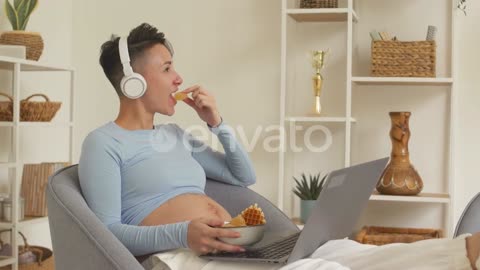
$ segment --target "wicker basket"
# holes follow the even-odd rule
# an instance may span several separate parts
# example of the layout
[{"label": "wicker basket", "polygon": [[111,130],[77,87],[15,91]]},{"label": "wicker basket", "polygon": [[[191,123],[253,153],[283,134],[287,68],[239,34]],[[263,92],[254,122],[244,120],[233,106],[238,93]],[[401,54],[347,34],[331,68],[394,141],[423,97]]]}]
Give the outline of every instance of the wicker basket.
[{"label": "wicker basket", "polygon": [[300,3],[300,8],[337,8],[338,6],[338,0],[301,0]]},{"label": "wicker basket", "polygon": [[[61,106],[61,102],[51,102],[47,96],[43,94],[34,94],[20,101],[21,110],[20,115],[21,121],[50,122],[54,116]],[[42,97],[47,101],[38,102],[34,101],[28,101],[32,98],[37,96]]]},{"label": "wicker basket", "polygon": [[[24,242],[24,245],[19,245],[19,250],[18,252],[19,256],[29,251],[36,255],[38,261],[27,263],[21,263],[19,260],[18,269],[21,270],[54,270],[55,268],[53,253],[50,249],[44,247],[38,246],[33,246],[29,245],[25,236],[20,232],[18,232],[21,236]],[[10,265],[6,266],[0,267],[0,270],[9,270],[13,268]],[[8,229],[4,231],[9,231]],[[3,242],[2,245],[3,247]]]},{"label": "wicker basket", "polygon": [[356,241],[364,244],[383,245],[393,243],[410,243],[422,240],[437,238],[442,238],[443,234],[441,230],[431,229],[403,228],[366,226],[356,235]]},{"label": "wicker basket", "polygon": [[373,41],[371,49],[372,62],[371,71],[372,76],[393,77],[436,77],[436,45],[435,41],[418,41],[410,42],[388,41]]},{"label": "wicker basket", "polygon": [[13,101],[12,97],[6,94],[2,93],[0,93],[0,96],[5,97],[9,100],[7,101],[0,101],[0,121],[12,121],[13,119]]},{"label": "wicker basket", "polygon": [[[45,122],[51,121],[61,106],[61,102],[51,102],[47,96],[43,94],[34,94],[20,101],[20,121]],[[4,93],[0,93],[0,96],[8,97],[9,101],[0,101],[0,121],[12,121],[13,117],[13,101],[12,97]],[[35,101],[30,101],[30,99],[37,96],[42,97],[46,100],[41,102]]]},{"label": "wicker basket", "polygon": [[26,47],[26,59],[38,61],[43,52],[44,46],[43,40],[40,34],[35,32],[19,31],[8,31],[1,34],[0,39],[0,44],[13,45],[22,45]]}]

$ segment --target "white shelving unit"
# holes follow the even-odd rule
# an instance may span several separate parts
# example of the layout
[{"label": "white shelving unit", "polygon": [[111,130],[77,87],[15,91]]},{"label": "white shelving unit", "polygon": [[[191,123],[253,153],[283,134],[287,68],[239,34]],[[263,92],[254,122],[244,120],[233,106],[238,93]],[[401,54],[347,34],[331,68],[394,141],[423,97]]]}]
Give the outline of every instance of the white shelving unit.
[{"label": "white shelving unit", "polygon": [[[369,21],[375,13],[363,14],[357,10],[360,4],[366,9],[379,4],[378,0],[374,1],[348,0],[343,1],[344,7],[332,9],[299,9],[299,0],[281,0],[281,71],[280,94],[280,125],[283,130],[287,130],[288,126],[305,125],[334,125],[340,135],[333,143],[341,146],[329,153],[323,153],[343,160],[334,164],[327,164],[328,170],[345,167],[391,154],[389,149],[387,153],[383,149],[380,154],[373,147],[371,157],[356,153],[359,148],[355,141],[357,128],[365,125],[365,114],[357,116],[354,111],[358,96],[365,90],[378,93],[389,102],[388,95],[398,95],[398,89],[404,87],[421,94],[428,102],[428,95],[445,95],[447,100],[445,118],[446,126],[444,135],[447,146],[438,159],[445,160],[445,171],[433,185],[429,179],[424,178],[425,184],[435,186],[433,193],[427,188],[419,196],[387,196],[376,193],[372,194],[369,205],[379,206],[387,205],[392,208],[411,207],[416,208],[433,207],[442,213],[442,220],[437,223],[438,228],[444,228],[446,237],[453,234],[454,154],[453,150],[456,101],[454,63],[454,38],[456,1],[446,0],[438,5],[445,4],[446,13],[439,12],[438,16],[448,16],[440,20],[447,20],[444,38],[436,43],[445,54],[439,55],[437,49],[437,78],[371,77],[364,72],[358,72],[355,65],[371,65],[367,60],[370,52],[365,50],[359,51],[356,36],[362,35],[364,44],[372,29],[357,31],[363,20]],[[335,33],[336,28],[338,33],[335,37],[339,45],[339,34],[346,45],[345,50],[339,46],[334,48],[334,54],[346,56],[344,60],[336,59],[342,66],[345,77],[337,77],[335,87],[326,88],[324,83],[322,98],[322,106],[332,100],[339,107],[345,107],[343,111],[335,111],[333,115],[314,117],[299,113],[290,103],[297,103],[296,97],[307,99],[304,104],[313,100],[312,86],[304,81],[310,81],[313,74],[308,58],[304,56],[309,50],[330,48],[323,43],[332,44],[330,40]],[[291,217],[295,216],[295,209],[299,206],[294,203],[292,176],[296,175],[295,170],[300,170],[298,164],[309,159],[311,152],[289,153],[287,146],[290,133],[282,132],[278,159],[279,167],[278,198],[277,205]],[[389,141],[388,134],[390,123],[386,113],[383,122],[384,137],[380,137]],[[341,98],[324,99],[325,93],[334,91],[343,93]],[[335,68],[335,64],[329,63],[327,54],[327,63],[322,73],[327,81],[334,75],[324,76],[328,69]],[[396,5],[420,5],[421,1],[401,2],[395,1]],[[410,143],[419,135],[414,130]],[[347,81],[340,89],[339,82],[343,80]],[[427,123],[429,119],[413,119]],[[379,114],[372,108],[367,109],[374,114]],[[308,35],[317,31],[316,38]],[[363,59],[355,59],[360,52]],[[430,0],[422,5],[434,4]],[[383,31],[384,24],[377,30]],[[301,90],[311,95],[301,94]],[[387,212],[375,215],[380,217]],[[412,221],[405,226],[412,226]],[[323,36],[321,30],[328,34]],[[397,21],[406,19],[399,17]],[[373,123],[367,123],[371,128]]]},{"label": "white shelving unit", "polygon": [[[297,88],[298,82],[294,82],[295,86],[293,86],[291,81],[295,81],[298,76],[288,77],[293,70],[288,70],[292,66],[291,62],[296,62],[298,57],[290,48],[299,45],[295,38],[290,37],[290,31],[302,31],[297,29],[306,24],[314,24],[318,23],[327,24],[331,22],[341,24],[336,26],[343,29],[347,29],[347,37],[346,41],[351,47],[352,25],[360,20],[351,4],[344,8],[322,9],[299,9],[298,1],[288,0],[282,0],[281,21],[281,72],[280,95],[280,125],[282,130],[288,130],[287,126],[306,125],[340,125],[344,127],[344,157],[342,162],[340,162],[340,167],[350,166],[350,131],[352,123],[358,122],[351,114],[350,104],[351,98],[351,87],[346,87],[343,91],[345,94],[342,103],[347,104],[343,113],[335,111],[335,115],[327,116],[316,116],[296,115],[298,113],[288,109],[288,97],[293,88]],[[279,165],[278,201],[277,206],[291,216],[294,208],[291,182],[286,179],[291,179],[292,173],[289,174],[285,168],[290,166],[288,159],[290,155],[296,155],[289,152],[286,145],[289,134],[283,132],[280,138]],[[310,101],[313,102],[313,95],[311,83],[302,91],[310,93]],[[351,70],[351,50],[348,50],[348,54],[346,66],[349,66],[348,70]],[[309,73],[304,74],[304,78],[310,82],[313,70],[309,69]],[[303,64],[308,67],[310,64],[310,58],[302,58]],[[311,50],[324,48],[311,48]],[[343,73],[348,69],[344,68]]]},{"label": "white shelving unit", "polygon": [[[33,218],[27,217],[23,220],[18,220],[19,185],[21,184],[23,167],[23,162],[20,151],[20,135],[25,127],[46,128],[54,127],[61,128],[69,128],[69,146],[68,144],[69,161],[73,162],[73,133],[74,121],[73,117],[74,95],[74,72],[73,68],[48,65],[43,64],[39,62],[2,56],[0,56],[0,70],[10,71],[12,75],[12,90],[14,103],[13,122],[0,122],[0,127],[8,127],[12,128],[12,159],[7,162],[0,162],[0,169],[4,169],[13,170],[12,182],[10,184],[10,190],[12,198],[12,222],[0,222],[0,229],[12,229],[12,241],[13,253],[11,257],[0,257],[0,266],[12,265],[13,270],[18,270],[18,250],[17,246],[22,243],[17,242],[18,229],[34,224],[43,223],[48,221],[48,217]],[[21,89],[20,85],[22,74],[26,72],[66,72],[70,74],[69,95],[69,114],[67,122],[56,122],[54,118],[51,122],[21,122],[19,106],[20,103]]]}]

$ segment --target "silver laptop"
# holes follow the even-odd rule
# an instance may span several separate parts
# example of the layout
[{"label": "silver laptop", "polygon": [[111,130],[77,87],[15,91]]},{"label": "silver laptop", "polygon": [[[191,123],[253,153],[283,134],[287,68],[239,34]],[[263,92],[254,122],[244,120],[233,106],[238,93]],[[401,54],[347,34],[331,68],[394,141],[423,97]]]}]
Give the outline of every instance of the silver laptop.
[{"label": "silver laptop", "polygon": [[310,216],[301,232],[285,232],[289,235],[279,236],[280,234],[265,236],[259,244],[240,253],[223,252],[215,254],[208,254],[201,257],[209,259],[236,261],[251,261],[271,263],[290,263],[306,257],[313,253],[316,249],[328,241],[347,237],[351,234],[362,211],[365,207],[388,161],[388,157],[334,171],[328,175],[323,189],[319,196]]}]

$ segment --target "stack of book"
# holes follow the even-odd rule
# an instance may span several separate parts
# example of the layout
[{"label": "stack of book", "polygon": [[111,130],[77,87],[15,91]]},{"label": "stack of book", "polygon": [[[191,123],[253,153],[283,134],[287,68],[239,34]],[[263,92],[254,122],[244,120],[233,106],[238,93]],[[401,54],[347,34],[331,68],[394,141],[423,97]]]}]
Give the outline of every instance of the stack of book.
[{"label": "stack of book", "polygon": [[386,41],[396,40],[396,37],[392,38],[388,32],[383,32],[371,31],[370,34],[372,40],[375,41],[381,40]]},{"label": "stack of book", "polygon": [[[390,34],[387,32],[379,32],[375,30],[374,30],[370,32],[370,36],[373,42],[374,41],[397,41],[397,37],[395,36],[392,38]],[[426,40],[429,41],[433,41],[436,39],[437,27],[435,26],[429,25],[427,31]]]}]

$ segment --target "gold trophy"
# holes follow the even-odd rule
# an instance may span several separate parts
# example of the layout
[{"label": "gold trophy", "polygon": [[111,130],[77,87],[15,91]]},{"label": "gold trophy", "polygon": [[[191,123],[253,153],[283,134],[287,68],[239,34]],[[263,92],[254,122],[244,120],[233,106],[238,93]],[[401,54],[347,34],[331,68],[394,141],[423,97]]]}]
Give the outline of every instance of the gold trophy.
[{"label": "gold trophy", "polygon": [[327,55],[328,50],[326,51],[313,51],[313,66],[315,69],[315,74],[312,79],[313,81],[313,87],[315,99],[313,113],[315,115],[320,115],[321,113],[321,104],[320,99],[323,81],[323,77],[320,72],[324,65],[324,61],[326,53]]}]

